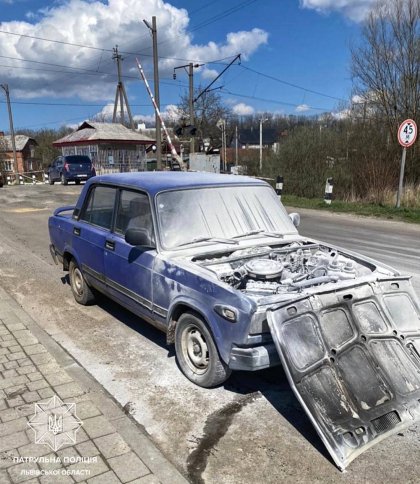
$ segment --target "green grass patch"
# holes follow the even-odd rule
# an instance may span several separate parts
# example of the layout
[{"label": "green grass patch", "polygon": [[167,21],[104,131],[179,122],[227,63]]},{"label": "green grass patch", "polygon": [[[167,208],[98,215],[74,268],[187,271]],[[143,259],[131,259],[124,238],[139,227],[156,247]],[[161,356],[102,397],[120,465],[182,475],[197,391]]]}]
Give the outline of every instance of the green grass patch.
[{"label": "green grass patch", "polygon": [[364,202],[346,202],[338,200],[333,200],[331,205],[327,205],[322,199],[312,199],[288,195],[282,195],[282,202],[284,205],[298,208],[304,208],[321,210],[333,212],[348,213],[365,216],[371,216],[381,218],[399,220],[415,223],[420,223],[420,208],[406,208],[402,207],[398,209],[394,207]]}]

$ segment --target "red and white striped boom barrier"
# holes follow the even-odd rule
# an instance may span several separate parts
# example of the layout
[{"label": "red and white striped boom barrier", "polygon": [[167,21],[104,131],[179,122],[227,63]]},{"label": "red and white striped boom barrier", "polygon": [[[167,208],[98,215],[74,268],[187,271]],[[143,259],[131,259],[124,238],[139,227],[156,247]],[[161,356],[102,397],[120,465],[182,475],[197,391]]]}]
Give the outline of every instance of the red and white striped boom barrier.
[{"label": "red and white striped boom barrier", "polygon": [[153,94],[151,90],[148,82],[138,58],[136,58],[136,62],[140,73],[150,97],[155,110],[160,120],[161,126],[166,134],[167,142],[170,148],[173,160],[179,163],[179,165],[182,171],[187,171],[187,167],[182,158],[178,154],[172,142],[169,134],[159,109],[157,105]]}]

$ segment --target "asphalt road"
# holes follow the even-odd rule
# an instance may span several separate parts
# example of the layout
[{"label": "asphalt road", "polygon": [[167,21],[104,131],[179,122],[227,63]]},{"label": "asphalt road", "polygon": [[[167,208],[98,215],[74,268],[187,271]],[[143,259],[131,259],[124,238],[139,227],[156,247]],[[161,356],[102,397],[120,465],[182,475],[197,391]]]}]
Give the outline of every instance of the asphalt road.
[{"label": "asphalt road", "polygon": [[[47,218],[55,207],[74,203],[81,187],[56,185],[54,186],[6,187],[0,190],[0,283],[48,333],[79,361],[136,420],[175,465],[194,482],[218,483],[293,482],[417,482],[420,471],[420,429],[414,427],[375,446],[356,459],[344,474],[338,471],[293,394],[281,369],[272,369],[252,374],[238,371],[223,387],[210,390],[198,388],[183,377],[177,367],[172,348],[166,348],[164,335],[115,304],[103,299],[94,307],[81,307],[74,302],[65,274],[52,262],[48,248]],[[356,250],[393,265],[402,271],[415,273],[415,288],[420,292],[420,258],[419,253],[420,227],[392,222],[302,211],[301,233]]]}]

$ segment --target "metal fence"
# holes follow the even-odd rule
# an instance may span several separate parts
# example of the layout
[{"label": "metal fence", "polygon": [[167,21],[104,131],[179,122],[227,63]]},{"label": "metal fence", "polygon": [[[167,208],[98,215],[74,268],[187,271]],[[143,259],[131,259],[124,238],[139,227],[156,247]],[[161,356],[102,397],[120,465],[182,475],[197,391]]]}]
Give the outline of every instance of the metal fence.
[{"label": "metal fence", "polygon": [[3,173],[3,177],[7,185],[27,185],[42,184],[48,182],[48,177],[46,180],[44,171],[32,171],[30,172],[19,173],[15,173],[9,172]]}]

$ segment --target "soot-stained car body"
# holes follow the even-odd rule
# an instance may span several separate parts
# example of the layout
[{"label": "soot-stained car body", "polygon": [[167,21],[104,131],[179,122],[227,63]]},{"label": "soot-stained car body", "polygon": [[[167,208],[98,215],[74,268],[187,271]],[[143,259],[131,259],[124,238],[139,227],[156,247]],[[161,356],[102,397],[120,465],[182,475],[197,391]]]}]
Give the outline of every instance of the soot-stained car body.
[{"label": "soot-stained car body", "polygon": [[49,221],[52,256],[69,271],[72,291],[79,304],[90,304],[94,298],[94,291],[100,291],[167,333],[167,343],[174,343],[180,368],[190,380],[205,388],[224,383],[232,370],[258,370],[282,363],[292,388],[339,468],[343,469],[361,452],[387,436],[415,423],[420,417],[420,308],[408,278],[372,259],[299,235],[294,224],[297,215],[289,217],[272,188],[264,181],[240,176],[164,172],[108,175],[91,178],[84,187],[76,206],[58,208]]}]

